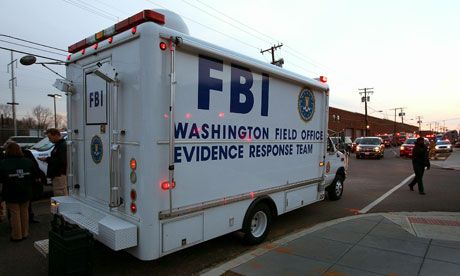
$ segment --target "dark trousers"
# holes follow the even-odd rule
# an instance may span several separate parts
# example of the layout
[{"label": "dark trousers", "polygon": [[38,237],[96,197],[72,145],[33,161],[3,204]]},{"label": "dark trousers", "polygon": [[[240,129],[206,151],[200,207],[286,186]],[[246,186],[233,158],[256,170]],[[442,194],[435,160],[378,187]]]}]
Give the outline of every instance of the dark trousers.
[{"label": "dark trousers", "polygon": [[419,192],[424,192],[423,180],[423,176],[425,168],[425,166],[424,165],[416,164],[413,163],[413,168],[415,175],[414,180],[413,178],[412,182],[408,185],[412,187],[416,184],[418,184],[418,188]]}]

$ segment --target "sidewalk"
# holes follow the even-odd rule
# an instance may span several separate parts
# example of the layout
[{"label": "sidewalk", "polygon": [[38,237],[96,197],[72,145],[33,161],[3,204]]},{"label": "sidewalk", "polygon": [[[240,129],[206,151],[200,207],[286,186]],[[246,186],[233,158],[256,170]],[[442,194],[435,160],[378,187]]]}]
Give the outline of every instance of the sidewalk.
[{"label": "sidewalk", "polygon": [[[399,213],[366,214],[343,218],[323,223],[311,228],[292,234],[274,242],[262,245],[255,250],[201,274],[203,276],[235,276],[302,275],[350,276],[371,275],[460,275],[460,213],[427,212],[419,213],[412,213],[403,212]],[[445,160],[435,160],[431,161],[432,166],[448,169],[460,170],[460,150],[455,148],[453,153]]]},{"label": "sidewalk", "polygon": [[441,160],[430,160],[431,165],[439,167],[446,169],[460,170],[460,149],[458,148],[454,148],[453,152],[451,153],[447,159]]},{"label": "sidewalk", "polygon": [[263,245],[259,248],[200,275],[209,276],[220,275],[231,276],[248,275],[333,275],[337,276],[354,275],[460,275],[460,213],[448,213],[431,212],[427,213],[398,213],[359,215],[330,221],[288,236],[275,242]]}]

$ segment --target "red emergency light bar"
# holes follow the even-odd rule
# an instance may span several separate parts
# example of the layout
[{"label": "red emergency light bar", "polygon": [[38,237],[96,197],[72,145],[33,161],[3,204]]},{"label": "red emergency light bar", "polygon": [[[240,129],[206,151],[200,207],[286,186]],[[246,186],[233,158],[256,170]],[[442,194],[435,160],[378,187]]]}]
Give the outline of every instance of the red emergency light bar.
[{"label": "red emergency light bar", "polygon": [[151,10],[144,10],[104,30],[99,32],[94,35],[80,41],[68,47],[68,52],[73,54],[87,47],[119,33],[123,32],[129,29],[141,24],[145,22],[153,22],[161,25],[165,24],[165,17],[164,15]]}]

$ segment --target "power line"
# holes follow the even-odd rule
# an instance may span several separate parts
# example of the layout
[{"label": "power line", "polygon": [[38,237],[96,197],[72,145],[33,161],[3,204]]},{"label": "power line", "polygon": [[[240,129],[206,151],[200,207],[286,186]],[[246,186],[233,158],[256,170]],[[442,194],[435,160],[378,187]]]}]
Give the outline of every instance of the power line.
[{"label": "power line", "polygon": [[67,50],[65,50],[51,46],[46,45],[31,41],[20,38],[14,37],[9,35],[1,34],[0,35],[1,36],[2,36],[13,39],[25,42],[32,44],[38,45],[39,46],[48,48],[60,51],[67,53]]},{"label": "power line", "polygon": [[59,53],[54,52],[42,49],[35,47],[29,46],[22,44],[8,41],[0,39],[0,43],[1,42],[12,44],[14,45],[23,47],[28,48],[45,52],[53,54],[62,56],[66,56],[66,55]]},{"label": "power line", "polygon": [[59,62],[61,62],[63,61],[58,59],[47,57],[44,56],[31,53],[17,50],[10,48],[0,47],[0,49],[5,50],[11,51],[24,54],[28,55],[32,55],[37,57],[51,60]]},{"label": "power line", "polygon": [[[266,40],[248,32],[240,27],[225,21],[218,17],[196,6],[185,0],[183,0],[181,1],[205,13],[212,17],[216,18],[216,19],[221,21],[229,25],[254,37],[265,42],[270,43],[270,42]],[[231,18],[227,16],[213,8],[210,8],[213,10],[225,16],[226,17],[231,19]],[[237,20],[233,19],[231,20],[235,21]],[[203,4],[204,3],[200,2],[201,3]],[[240,23],[241,24],[243,25],[244,24]],[[247,27],[248,26],[244,25],[245,26]],[[208,5],[207,7],[209,7]]]},{"label": "power line", "polygon": [[78,3],[74,2],[71,0],[62,0],[62,1],[79,8],[87,11],[105,18],[106,19],[116,22],[118,21],[118,17],[117,17],[113,15],[109,15],[99,12],[96,10],[89,8],[83,4]]}]

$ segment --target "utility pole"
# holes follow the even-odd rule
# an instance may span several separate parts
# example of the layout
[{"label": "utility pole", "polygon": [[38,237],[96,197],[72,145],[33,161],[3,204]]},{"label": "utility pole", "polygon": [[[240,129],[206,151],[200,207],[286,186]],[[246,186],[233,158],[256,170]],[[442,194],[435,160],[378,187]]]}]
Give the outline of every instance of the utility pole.
[{"label": "utility pole", "polygon": [[10,78],[12,93],[12,102],[8,102],[6,103],[12,105],[13,126],[14,130],[14,136],[17,136],[17,129],[16,114],[16,110],[15,106],[19,104],[15,102],[15,91],[16,79],[14,73],[14,64],[15,62],[17,67],[17,60],[14,60],[13,53],[13,51],[11,51],[11,63],[8,64],[7,67],[9,71],[9,66],[11,66],[11,80]]},{"label": "utility pole", "polygon": [[403,131],[404,129],[404,125],[403,118],[405,115],[406,114],[402,111],[408,107],[399,107],[398,108],[394,108],[389,110],[394,110],[395,112],[395,117],[394,121],[395,119],[394,133],[396,133],[396,110],[398,110],[399,109],[400,111],[399,115],[402,119]]},{"label": "utility pole", "polygon": [[421,119],[422,117],[421,116],[417,116],[417,122],[419,126],[419,136],[421,132],[421,123],[422,123]]},{"label": "utility pole", "polygon": [[271,64],[281,67],[284,63],[284,59],[282,59],[282,58],[276,61],[275,62],[274,51],[277,49],[282,47],[283,46],[282,42],[281,44],[275,45],[274,45],[270,48],[265,50],[261,50],[260,53],[262,54],[267,51],[271,53],[272,57],[272,61]]},{"label": "utility pole", "polygon": [[364,88],[358,90],[363,91],[365,92],[359,92],[360,95],[364,94],[364,95],[361,99],[365,104],[365,136],[368,136],[369,128],[368,117],[367,106],[367,102],[370,101],[370,97],[367,95],[373,94],[373,88]]}]

